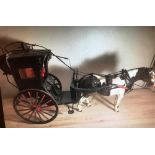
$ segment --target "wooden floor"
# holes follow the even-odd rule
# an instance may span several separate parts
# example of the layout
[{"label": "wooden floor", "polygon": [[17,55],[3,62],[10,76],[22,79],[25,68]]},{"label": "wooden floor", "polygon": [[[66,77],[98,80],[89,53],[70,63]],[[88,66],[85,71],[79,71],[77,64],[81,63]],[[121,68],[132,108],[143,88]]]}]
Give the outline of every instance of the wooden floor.
[{"label": "wooden floor", "polygon": [[12,106],[12,99],[6,99],[3,101],[4,107],[6,127],[11,128],[48,128],[46,127],[55,128],[90,128],[109,128],[113,127],[115,128],[126,127],[130,128],[137,127],[155,127],[155,92],[153,92],[149,90],[139,89],[140,90],[135,90],[129,94],[125,96],[122,103],[120,107],[120,112],[114,112],[113,110],[113,106],[110,102],[106,101],[107,99],[111,101],[115,98],[109,97],[104,98],[101,96],[97,96],[94,101],[93,100],[94,104],[92,107],[84,107],[86,108],[82,111],[84,112],[77,112],[76,110],[74,114],[67,114],[67,110],[66,106],[62,105],[63,106],[59,106],[60,111],[58,116],[54,121],[47,124],[41,125],[36,125],[25,122],[18,116],[16,114]]}]

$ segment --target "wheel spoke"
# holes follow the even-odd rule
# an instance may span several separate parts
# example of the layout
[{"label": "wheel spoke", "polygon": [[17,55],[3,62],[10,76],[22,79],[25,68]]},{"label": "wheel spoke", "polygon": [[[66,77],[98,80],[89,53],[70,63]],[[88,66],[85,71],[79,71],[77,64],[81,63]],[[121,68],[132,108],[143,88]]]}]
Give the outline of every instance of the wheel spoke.
[{"label": "wheel spoke", "polygon": [[36,112],[38,115],[40,119],[39,121],[42,122],[43,121],[39,113],[39,112],[36,111]]},{"label": "wheel spoke", "polygon": [[54,83],[59,82],[54,78],[53,77]]},{"label": "wheel spoke", "polygon": [[[30,108],[28,109],[21,109],[17,111],[25,111],[30,110]],[[32,110],[31,109],[31,111],[32,111]]]},{"label": "wheel spoke", "polygon": [[49,114],[49,113],[42,111],[42,113],[44,113],[48,115],[53,117],[54,116]]},{"label": "wheel spoke", "polygon": [[51,106],[48,105],[46,106],[41,107],[42,109],[53,106],[55,105],[49,105]]},{"label": "wheel spoke", "polygon": [[55,113],[57,111],[53,110],[47,110],[43,109],[45,110],[41,109],[44,111],[47,111]]},{"label": "wheel spoke", "polygon": [[43,107],[42,106],[46,104],[46,105],[52,101],[53,100],[50,100],[46,102],[41,105],[42,109]]},{"label": "wheel spoke", "polygon": [[31,107],[27,105],[28,106],[24,105],[18,105],[17,103],[17,106],[24,107]]},{"label": "wheel spoke", "polygon": [[21,99],[18,98],[19,103],[20,102],[23,102],[28,104],[32,104],[31,103],[25,100]]},{"label": "wheel spoke", "polygon": [[36,111],[34,111],[34,118],[36,121],[37,118]]},{"label": "wheel spoke", "polygon": [[44,99],[46,95],[43,95],[41,99],[38,104],[39,106],[41,103]]},{"label": "wheel spoke", "polygon": [[60,89],[60,85],[58,83],[57,87]]},{"label": "wheel spoke", "polygon": [[32,111],[32,112],[28,118],[30,121],[31,119],[31,118],[33,115],[35,111]]},{"label": "wheel spoke", "polygon": [[60,88],[59,84],[54,84],[54,87],[58,89],[60,89],[59,86]]},{"label": "wheel spoke", "polygon": [[23,98],[26,98],[24,94],[21,94],[22,99]]},{"label": "wheel spoke", "polygon": [[59,82],[57,81],[53,84],[58,85],[59,85]]},{"label": "wheel spoke", "polygon": [[22,114],[21,115],[23,116],[30,113],[32,110],[29,111]]},{"label": "wheel spoke", "polygon": [[32,97],[30,91],[28,91],[29,98],[31,98]]},{"label": "wheel spoke", "polygon": [[48,120],[49,118],[45,116],[41,111],[40,114]]}]

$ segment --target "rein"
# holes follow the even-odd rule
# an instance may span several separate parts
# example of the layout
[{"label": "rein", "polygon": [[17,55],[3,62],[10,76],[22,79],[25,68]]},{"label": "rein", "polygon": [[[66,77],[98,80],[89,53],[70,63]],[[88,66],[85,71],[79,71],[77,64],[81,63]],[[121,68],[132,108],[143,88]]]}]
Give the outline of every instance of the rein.
[{"label": "rein", "polygon": [[[126,94],[132,91],[132,90],[138,89],[140,88],[135,88],[133,89],[134,84],[135,85],[141,88],[144,88],[144,86],[141,86],[135,83],[139,78],[140,75],[143,77],[141,78],[145,77],[142,75],[144,74],[146,77],[146,73],[145,69],[147,69],[143,67],[141,68],[136,68],[128,70],[124,69],[121,70],[121,71],[106,75],[104,74],[100,74],[92,73],[86,74],[80,79],[83,79],[88,76],[88,77],[91,76],[96,76],[94,75],[99,76],[105,78],[105,82],[106,81],[103,86],[95,87],[94,90],[98,91],[98,89],[100,90],[104,89],[106,90],[110,89],[108,90],[119,88],[125,89]],[[125,85],[117,84],[112,83],[112,79],[117,78],[115,77],[119,77],[120,79],[125,81]],[[136,70],[134,69],[138,69],[138,75],[137,73],[134,77],[130,77],[129,72],[129,71]],[[82,72],[77,71],[75,74],[77,75]],[[140,78],[142,81],[143,79]],[[78,79],[77,76],[76,79]],[[81,89],[83,88],[78,88]],[[142,74],[140,73],[144,73]],[[142,70],[139,70],[140,69]]]}]

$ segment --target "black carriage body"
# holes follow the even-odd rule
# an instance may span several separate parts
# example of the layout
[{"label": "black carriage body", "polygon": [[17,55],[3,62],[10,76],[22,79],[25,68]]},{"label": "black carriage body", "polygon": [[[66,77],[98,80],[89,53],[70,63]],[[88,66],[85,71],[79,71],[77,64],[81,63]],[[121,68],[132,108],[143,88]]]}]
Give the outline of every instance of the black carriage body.
[{"label": "black carriage body", "polygon": [[6,54],[4,54],[0,56],[0,68],[3,72],[3,74],[11,74],[10,68],[8,66],[6,60]]},{"label": "black carriage body", "polygon": [[16,53],[10,52],[12,53],[7,54],[6,58],[7,60],[7,65],[9,66],[11,73],[13,76],[17,86],[19,90],[35,88],[36,89],[40,89],[44,90],[44,89],[43,85],[44,81],[48,75],[48,61],[50,57],[50,53],[52,53],[48,50],[49,51],[41,50],[30,50],[26,52],[24,51],[23,53],[23,51]]},{"label": "black carriage body", "polygon": [[[0,67],[6,76],[9,74],[13,76],[14,80],[19,91],[13,102],[13,106],[16,112],[19,116],[25,120],[30,122],[39,124],[46,123],[55,119],[58,113],[58,108],[57,104],[64,104],[75,103],[79,98],[77,95],[77,90],[71,87],[70,91],[62,91],[62,86],[60,81],[57,77],[52,74],[48,73],[48,61],[51,57],[51,55],[55,57],[72,70],[74,70],[61,60],[68,58],[58,56],[54,54],[49,50],[42,46],[20,42],[17,42],[6,46],[5,50],[5,54],[0,56]],[[11,48],[9,51],[8,46],[17,44],[17,48]],[[73,113],[73,110],[69,109],[69,113]],[[44,49],[33,49],[39,47]],[[9,83],[13,84],[8,80]]]}]

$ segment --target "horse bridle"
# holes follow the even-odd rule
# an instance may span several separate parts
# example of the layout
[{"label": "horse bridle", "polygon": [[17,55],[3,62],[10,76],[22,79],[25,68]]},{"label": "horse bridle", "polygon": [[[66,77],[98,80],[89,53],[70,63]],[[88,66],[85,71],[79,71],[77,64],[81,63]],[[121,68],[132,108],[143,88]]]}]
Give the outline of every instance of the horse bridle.
[{"label": "horse bridle", "polygon": [[126,88],[127,86],[128,90],[127,92],[129,92],[133,90],[132,88],[134,81],[130,76],[127,70],[126,69],[122,69],[121,72],[121,76],[119,77],[123,80],[125,80]]},{"label": "horse bridle", "polygon": [[[121,73],[121,77],[119,77],[123,80],[125,80],[126,85],[129,84],[132,84],[133,82],[133,81],[130,76],[127,70],[126,69],[122,69]],[[129,82],[130,83],[128,83],[128,82]]]}]

